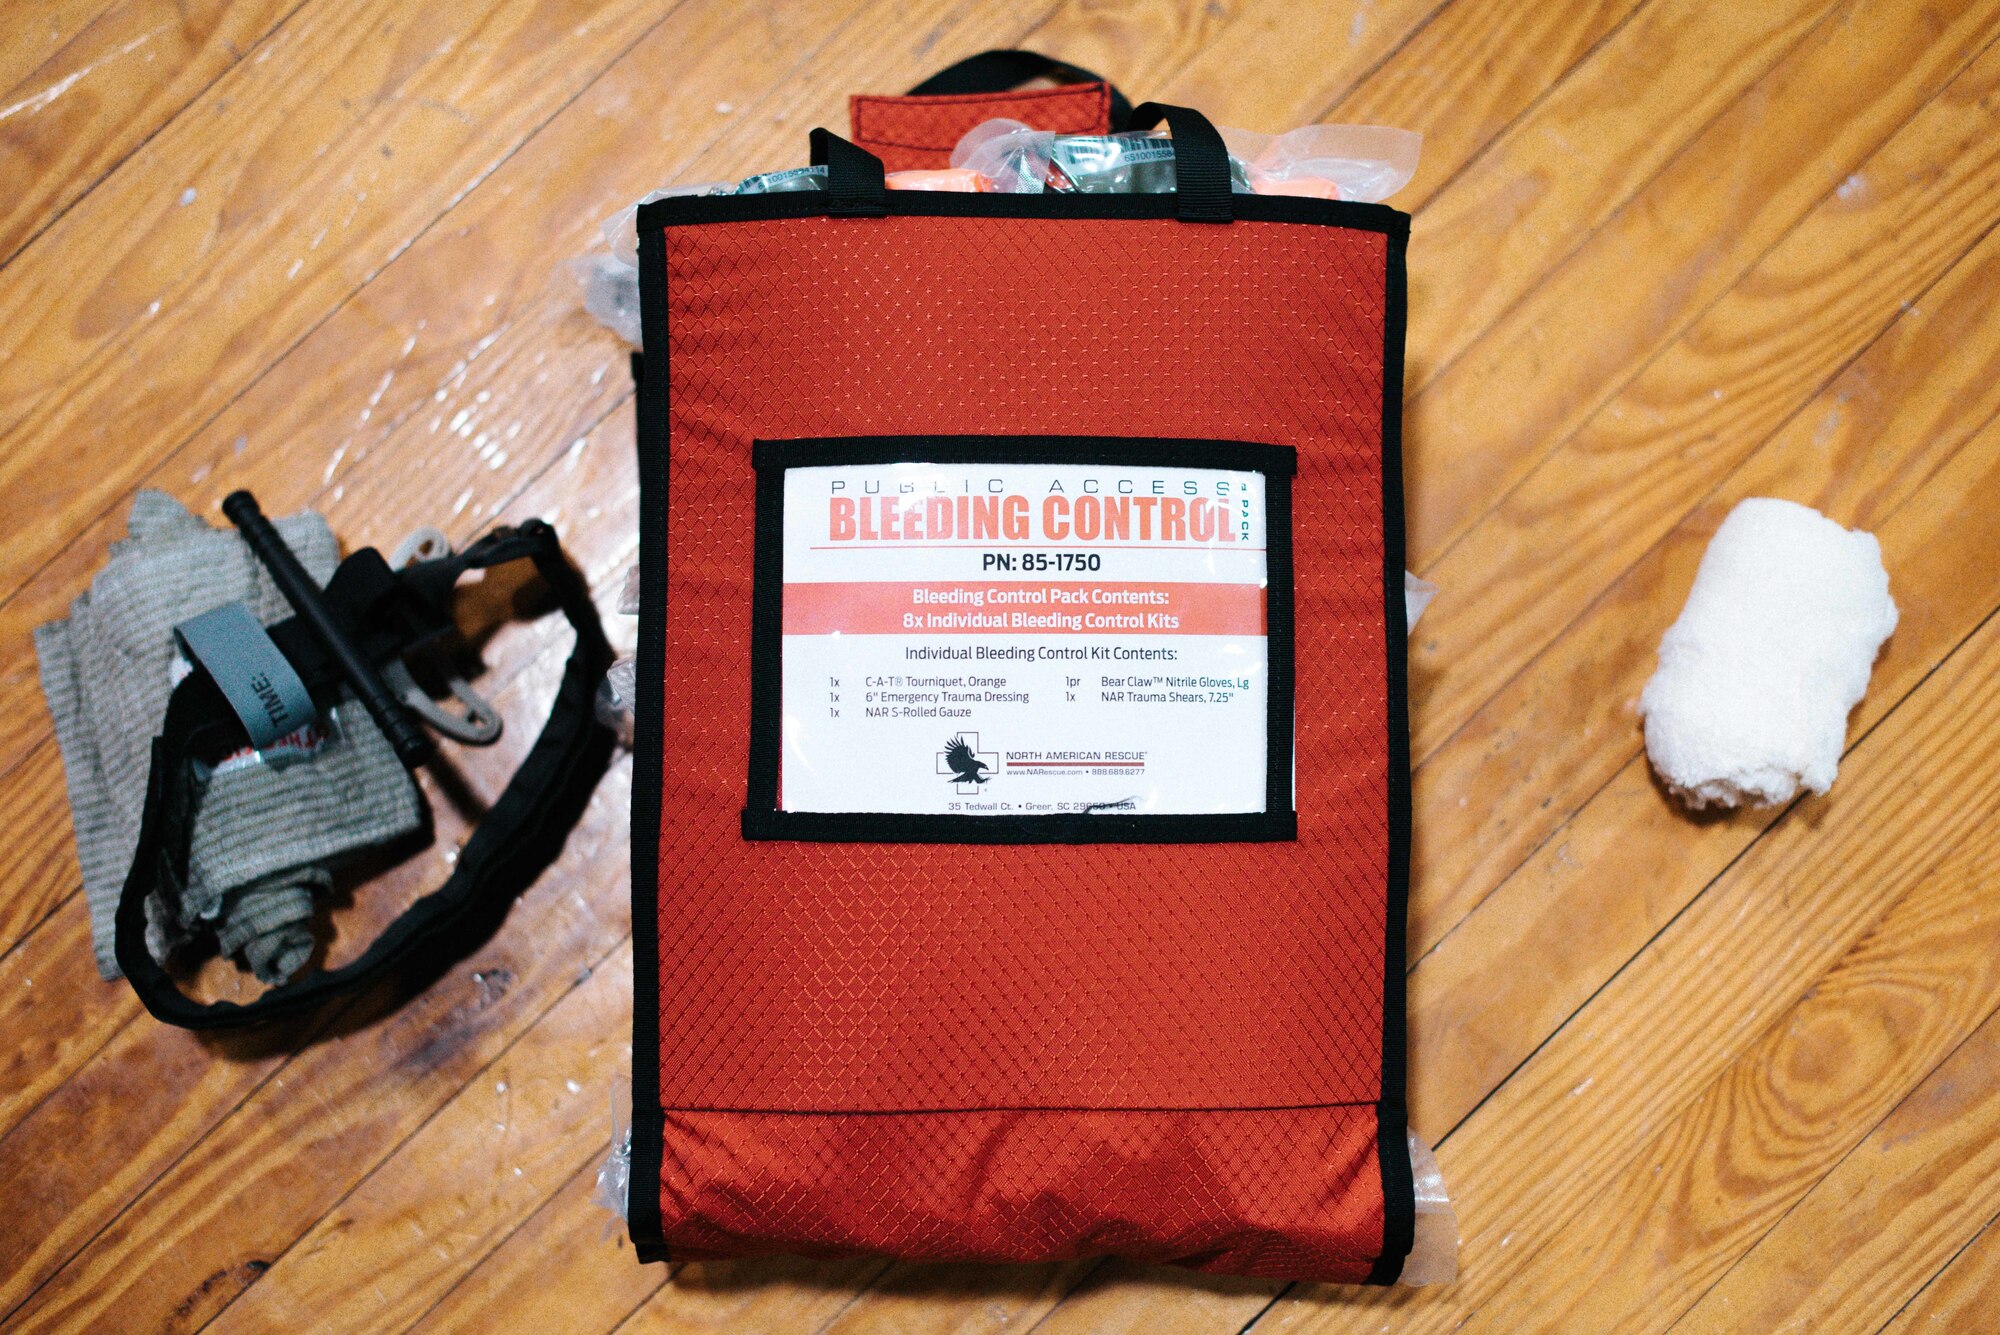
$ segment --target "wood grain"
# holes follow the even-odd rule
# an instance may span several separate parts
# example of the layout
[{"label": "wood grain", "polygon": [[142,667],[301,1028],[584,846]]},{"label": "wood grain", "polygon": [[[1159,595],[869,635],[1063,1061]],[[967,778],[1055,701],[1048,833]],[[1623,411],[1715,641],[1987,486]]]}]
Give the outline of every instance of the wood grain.
[{"label": "wood grain", "polygon": [[[206,1328],[212,1332],[291,1331],[324,1326],[355,1334],[404,1330],[443,1295],[464,1271],[602,1149],[609,1134],[608,1090],[629,1061],[631,947],[629,937],[594,965],[588,978],[562,997],[277,1259],[243,1299],[231,1304]],[[366,1285],[354,1284],[352,1266],[357,1256],[373,1257]]]},{"label": "wood grain", "polygon": [[2000,1308],[2000,1231],[1992,1220],[1883,1329],[1883,1335],[1946,1335],[1950,1332],[1976,1329],[1979,1320]]},{"label": "wood grain", "polygon": [[1582,1208],[1533,1263],[1539,1283],[1501,1295],[1459,1328],[1466,1332],[1590,1331],[1629,1333],[1665,1331],[1810,1192],[1819,1190],[1827,1164],[1843,1161],[1904,1097],[2000,1005],[2000,916],[1990,909],[2000,885],[2000,847],[1977,840],[1962,848],[1911,889],[1872,931],[1691,1106],[1667,1124],[1610,1186]]},{"label": "wood grain", "polygon": [[[626,350],[581,313],[576,285],[560,264],[601,246],[598,221],[664,182],[738,175],[787,162],[810,125],[844,114],[835,80],[862,82],[885,64],[878,33],[851,25],[859,3],[776,10],[767,24],[744,25],[738,7],[713,1],[679,5],[651,35],[452,210],[450,226],[432,227],[201,430],[183,453],[145,478],[204,508],[239,486],[256,490],[271,513],[312,502],[348,541],[392,542],[418,523],[441,523],[462,539],[479,530],[523,485],[629,396]],[[60,612],[84,586],[122,526],[122,507],[97,519],[0,612],[0,761],[38,732],[5,705],[33,699],[32,657],[25,652],[27,630]],[[902,67],[922,71],[948,51],[1023,35],[988,7],[960,13],[938,3],[884,8],[930,49]],[[691,48],[713,53],[698,70],[662,90],[657,70]],[[463,293],[457,274],[480,274],[481,289]]]},{"label": "wood grain", "polygon": [[16,89],[34,90],[46,87],[31,78],[44,65],[59,58],[64,48],[79,38],[99,17],[112,8],[116,0],[50,0],[11,25],[6,43],[0,45],[0,87],[10,91],[5,106],[12,106],[21,94]]},{"label": "wood grain", "polygon": [[[1457,299],[1466,282],[1434,286],[1445,306],[1436,325],[1412,296],[1412,356],[1422,378],[1407,428],[1429,466],[1414,472],[1407,501],[1412,563],[1425,572],[1486,512],[1725,292],[1742,287],[1745,272],[1809,210],[1867,198],[1871,179],[1861,164],[2000,30],[2000,7],[1979,3],[1936,11],[1919,0],[1868,0],[1838,5],[1663,163],[1642,188],[1589,216],[1589,231],[1520,286],[1502,281],[1509,302],[1487,326],[1467,318]],[[1433,273],[1469,273],[1496,228],[1514,234],[1504,192],[1524,190],[1525,170],[1563,172],[1564,158],[1535,163],[1492,160],[1481,167],[1488,181],[1448,210],[1427,210],[1414,230],[1412,246]],[[1590,146],[1551,106],[1537,128],[1561,142]],[[1649,9],[1605,44],[1651,44],[1639,27]]]},{"label": "wood grain", "polygon": [[[526,1330],[610,1330],[645,1303],[668,1279],[668,1266],[638,1264],[626,1239],[623,1221],[594,1200],[601,1157],[593,1156],[531,1215],[475,1263],[416,1324],[425,1331],[483,1335],[512,1326]],[[562,1283],[550,1283],[550,1256],[563,1257]]]},{"label": "wood grain", "polygon": [[[1643,757],[1631,706],[1649,673],[1665,613],[1683,597],[1708,538],[1736,499],[1761,494],[1796,500],[1877,533],[1895,582],[1902,623],[1875,666],[1869,693],[1850,719],[1850,736],[1872,727],[2000,598],[2000,572],[1979,556],[2000,544],[2000,523],[1979,498],[2000,482],[1991,460],[2000,447],[2000,393],[1987,374],[1977,331],[1991,319],[1987,293],[2000,278],[2000,238],[1991,235],[1897,325],[1614,585],[1468,728],[1462,759],[1448,752],[1419,777],[1417,800],[1428,829],[1454,826],[1451,793],[1498,791],[1502,775],[1545,792],[1567,785],[1583,805],[1413,968],[1413,1040],[1424,1056],[1414,1067],[1412,1102],[1419,1124],[1436,1136],[1453,1126],[1684,905],[1688,896],[1769,825],[1772,813],[1748,812],[1689,824],[1658,791]],[[1507,774],[1519,733],[1548,739],[1527,773]],[[1523,950],[1539,950],[1545,966],[1529,979],[1513,966]]]},{"label": "wood grain", "polygon": [[[298,6],[299,0],[260,0],[256,3],[170,3],[165,0],[129,0],[104,9],[22,80],[0,94],[0,178],[20,186],[0,202],[0,264],[13,255],[143,142],[171,120],[225,70],[243,58]],[[10,23],[8,46],[18,40]]]},{"label": "wood grain", "polygon": [[1985,1022],[1711,1290],[1673,1329],[1691,1334],[1756,1329],[1872,1330],[1894,1315],[1905,1295],[1950,1258],[1968,1233],[1988,1223],[2000,1184],[2000,1141],[1989,1133],[2000,1108],[2000,1015]]},{"label": "wood grain", "polygon": [[[0,487],[9,497],[11,539],[0,553],[0,594],[10,594],[82,525],[100,514],[152,464],[177,448],[343,297],[404,248],[658,19],[649,6],[612,0],[583,4],[512,0],[485,14],[400,0],[373,0],[357,9],[311,6],[222,78],[19,256],[0,295],[5,354],[0,367]],[[223,107],[258,129],[251,136],[218,132],[213,125]],[[85,282],[64,256],[99,255]],[[28,439],[63,442],[59,455],[17,448]],[[125,371],[136,361],[153,369],[137,383]],[[186,186],[198,189],[192,205],[178,202]]]},{"label": "wood grain", "polygon": [[[962,5],[945,0],[533,4],[201,6],[59,0],[0,45],[0,109],[41,93],[145,32],[149,39],[0,124],[9,182],[0,258],[0,507],[0,801],[15,837],[0,865],[0,1059],[0,1311],[12,1329],[431,1329],[1219,1332],[1478,1325],[1494,1328],[1758,1328],[1975,1329],[1993,1300],[1992,1108],[1975,1038],[1945,1058],[1996,988],[1978,823],[1991,821],[1994,626],[2000,457],[1989,298],[1999,275],[1989,78],[2000,4],[1803,0],[1743,8],[1670,0],[1372,0],[1308,8],[1267,0]],[[134,485],[165,486],[202,510],[247,485],[276,513],[312,503],[355,545],[441,519],[462,540],[499,518],[551,515],[607,607],[635,539],[625,354],[580,314],[560,262],[593,246],[598,218],[663,181],[724,178],[795,161],[808,124],[842,124],[846,91],[893,89],[982,46],[1053,48],[1148,94],[1265,131],[1324,118],[1407,123],[1428,136],[1421,174],[1397,202],[1417,210],[1408,451],[1412,556],[1451,572],[1414,648],[1419,855],[1411,1001],[1416,1125],[1436,1137],[1466,1224],[1465,1279],[1442,1292],[1342,1294],[1104,1262],[1009,1270],[785,1260],[641,1268],[588,1200],[627,1043],[622,765],[564,855],[477,956],[393,1015],[381,997],[324,1017],[312,1047],[215,1045],[158,1028],[94,971],[27,630],[63,609],[101,563]],[[1904,621],[1879,662],[1834,793],[1786,812],[1687,821],[1652,784],[1628,707],[1714,524],[1744,494],[1788,495],[1880,533]],[[526,717],[546,698],[566,637],[540,622],[491,641],[487,683]],[[435,876],[422,862],[337,915],[345,950]],[[471,760],[473,787],[495,782],[513,752]]]},{"label": "wood grain", "polygon": [[[1545,643],[1664,535],[1713,487],[1884,330],[1906,293],[1923,293],[1987,231],[2000,200],[2000,156],[1990,95],[2000,86],[2000,53],[1989,49],[1866,163],[1877,184],[1864,198],[1830,198],[1682,336],[1427,573],[1463,602],[1416,637],[1412,663],[1413,753],[1428,756],[1496,689],[1522,670]],[[1426,849],[1448,849],[1446,865],[1419,862],[1420,902],[1412,942],[1426,949],[1490,888],[1494,864],[1509,865],[1548,832],[1547,816],[1521,810],[1527,802],[1557,804],[1547,787],[1514,786],[1480,832],[1465,830],[1449,817],[1425,841]],[[1854,275],[1848,256],[1870,255],[1865,275]]]},{"label": "wood grain", "polygon": [[[1634,1157],[1658,1126],[1681,1112],[1874,926],[1883,913],[2000,813],[2000,673],[2000,620],[1989,619],[1851,752],[1834,794],[1797,804],[1553,1035],[1441,1145],[1438,1160],[1459,1204],[1464,1243],[1460,1281],[1439,1290],[1381,1296],[1309,1288],[1280,1304],[1301,1309],[1296,1329],[1357,1330],[1378,1323],[1385,1308],[1400,1311],[1399,1330],[1452,1329],[1526,1272],[1543,1244]],[[1967,722],[1947,732],[1932,725],[1939,717]],[[1689,1005],[1698,978],[1699,1005]]]},{"label": "wood grain", "polygon": [[[564,455],[562,465],[551,471],[551,482],[561,484],[556,492],[579,488],[601,499],[588,513],[570,518],[542,503],[555,497],[526,495],[522,502],[552,518],[566,533],[571,552],[606,583],[612,574],[604,559],[608,550],[628,557],[636,524],[630,502],[630,425],[622,416],[612,428],[614,435],[622,433],[623,447],[593,451],[573,450]],[[175,1271],[166,1278],[154,1275],[144,1277],[148,1292],[172,1292],[184,1274],[191,1282],[204,1255],[243,1246],[245,1236],[284,1238],[280,1230],[290,1227],[305,1228],[314,1216],[299,1213],[310,1205],[311,1197],[290,1197],[273,1201],[260,1196],[256,1206],[231,1216],[237,1226],[235,1233],[182,1239],[174,1245],[178,1254]],[[383,1120],[366,1127],[370,1134],[357,1141],[348,1135],[349,1150],[357,1156],[356,1172],[366,1168],[364,1145],[378,1143],[380,1135],[389,1135],[410,1116],[419,1115],[423,1102],[406,1090],[383,1093],[380,1108],[340,1108],[338,1117],[353,1120],[374,1116]],[[121,1244],[100,1246],[92,1255],[101,1267],[93,1274],[122,1274]],[[171,1179],[151,1197],[166,1219],[180,1219],[184,1213],[174,1202],[177,1188]],[[130,1246],[150,1250],[161,1245],[156,1233],[139,1230]],[[246,1191],[254,1187],[258,1180],[239,1165],[225,1180],[244,1183]],[[602,892],[617,902],[622,893],[615,883],[594,885],[589,891],[593,898]],[[253,1102],[238,1115],[261,1120],[262,1115]],[[315,1123],[303,1122],[297,1129],[299,1134],[313,1136]],[[534,989],[515,984],[516,995],[534,995]],[[322,1190],[336,1190],[341,1178],[320,1184]],[[577,520],[601,520],[601,527],[577,524]],[[215,1101],[227,1107],[231,1096],[226,1094]],[[113,1206],[122,1204],[114,1194],[106,1203]],[[579,543],[576,529],[583,528],[585,540]],[[935,36],[935,32],[927,29],[916,37]],[[209,1116],[219,1115],[224,1108],[210,1109]],[[622,811],[614,820],[613,828],[622,821]],[[68,1317],[75,1314],[67,1309],[57,1315]],[[204,1191],[212,1191],[212,1185],[204,1180]],[[36,1306],[30,1316],[40,1314],[42,1306]],[[88,1218],[87,1213],[76,1213],[76,1219]],[[267,1254],[274,1249],[258,1244]],[[518,735],[532,735],[523,727]],[[523,971],[511,970],[518,978]],[[612,474],[619,480],[614,488]]]}]

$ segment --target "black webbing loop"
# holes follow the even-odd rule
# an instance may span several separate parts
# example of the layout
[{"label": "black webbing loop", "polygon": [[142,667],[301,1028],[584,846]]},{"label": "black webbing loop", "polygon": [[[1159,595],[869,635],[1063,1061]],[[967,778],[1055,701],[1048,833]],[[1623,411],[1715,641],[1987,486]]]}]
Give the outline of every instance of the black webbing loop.
[{"label": "black webbing loop", "polygon": [[1233,218],[1228,151],[1219,133],[1205,116],[1191,109],[1149,102],[1134,109],[1129,128],[1135,131],[1148,130],[1164,118],[1171,129],[1175,152],[1175,171],[1178,218],[1183,221],[1228,223]]},{"label": "black webbing loop", "polygon": [[1009,91],[1036,77],[1052,77],[1067,83],[1105,83],[1109,90],[1110,106],[1109,130],[1116,132],[1127,128],[1133,111],[1132,104],[1117,87],[1090,70],[1025,49],[993,49],[973,55],[937,72],[910,90],[912,96],[999,93]]},{"label": "black webbing loop", "polygon": [[[552,529],[537,519],[497,532],[457,555],[411,568],[393,590],[381,589],[378,554],[367,548],[344,561],[362,577],[341,582],[343,591],[362,585],[383,615],[395,618],[395,599],[445,597],[461,571],[530,558],[577,636],[547,722],[515,774],[460,851],[453,872],[441,887],[413,903],[353,962],[270,989],[249,1003],[197,1003],[183,994],[145,946],[146,900],[157,887],[171,895],[185,884],[194,816],[200,797],[194,760],[214,757],[242,744],[246,736],[212,680],[198,668],[173,691],[162,733],[155,738],[140,839],[116,913],[115,950],[120,967],[149,1012],[164,1022],[195,1030],[234,1028],[297,1015],[417,963],[460,958],[484,939],[482,932],[554,857],[610,758],[610,734],[594,719],[593,696],[613,657],[585,583],[564,557]],[[324,659],[301,669],[315,693],[338,690],[338,672]],[[271,633],[282,646],[303,643],[295,625],[280,624]],[[399,636],[376,627],[374,643]]]},{"label": "black webbing loop", "polygon": [[829,214],[845,216],[881,216],[887,213],[885,174],[883,163],[871,153],[822,128],[815,128],[810,132],[811,164],[827,166],[827,201]]}]

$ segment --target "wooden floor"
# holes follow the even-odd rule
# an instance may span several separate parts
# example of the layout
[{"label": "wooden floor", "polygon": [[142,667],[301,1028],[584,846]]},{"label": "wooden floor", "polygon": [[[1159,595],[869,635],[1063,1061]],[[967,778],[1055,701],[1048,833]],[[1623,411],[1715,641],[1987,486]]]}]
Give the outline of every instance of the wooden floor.
[{"label": "wooden floor", "polygon": [[[2000,420],[2000,2],[1294,0],[831,0],[796,6],[723,0],[13,0],[0,45],[0,812],[0,1314],[19,1331],[1444,1331],[1994,1331],[2000,1323]],[[998,1271],[861,1261],[641,1267],[590,1196],[629,1048],[628,769],[619,763],[564,854],[479,955],[401,1011],[370,1001],[265,1042],[203,1040],[156,1025],[93,968],[60,771],[28,635],[86,586],[141,485],[205,507],[248,485],[274,514],[313,505],[355,546],[436,521],[461,540],[506,517],[550,516],[610,607],[637,538],[625,350],[580,314],[562,262],[593,247],[599,218],[651,188],[797,163],[811,124],[844,125],[844,93],[899,90],[961,54],[1012,44],[1058,52],[1150,95],[1256,130],[1355,120],[1422,130],[1423,169],[1396,203],[1414,212],[1407,467],[1412,565],[1444,587],[1412,647],[1417,853],[1410,931],[1413,1120],[1438,1153],[1463,1222],[1462,1279],[1444,1289],[1359,1292],[1202,1278],[1110,1262]],[[1633,706],[1709,534],[1746,495],[1788,496],[1879,534],[1903,620],[1876,666],[1832,794],[1778,811],[1690,820],[1653,782]],[[552,688],[565,636],[536,624],[486,646],[514,741],[463,762],[467,787],[491,795]],[[444,870],[434,852],[340,913],[338,956]]]}]

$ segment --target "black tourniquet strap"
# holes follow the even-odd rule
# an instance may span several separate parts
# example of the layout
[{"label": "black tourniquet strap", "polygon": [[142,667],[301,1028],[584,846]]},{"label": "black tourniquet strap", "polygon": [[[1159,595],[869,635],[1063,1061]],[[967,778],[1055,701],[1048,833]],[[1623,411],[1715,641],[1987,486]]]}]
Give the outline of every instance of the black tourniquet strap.
[{"label": "black tourniquet strap", "polygon": [[[548,721],[518,770],[460,852],[452,874],[441,887],[411,904],[355,961],[273,988],[249,1003],[196,1003],[182,992],[145,946],[145,902],[154,890],[173,896],[186,881],[194,821],[203,785],[198,762],[211,762],[247,745],[247,734],[211,677],[198,666],[173,692],[161,734],[155,737],[140,839],[116,914],[116,957],[146,1009],[163,1022],[195,1030],[235,1028],[295,1015],[366,986],[433,952],[464,952],[478,943],[476,928],[494,908],[512,901],[554,857],[610,758],[610,734],[594,720],[594,693],[613,657],[585,583],[564,557],[552,528],[538,519],[496,531],[460,553],[393,573],[374,549],[363,549],[341,563],[324,594],[357,645],[377,664],[422,646],[451,629],[451,590],[463,571],[531,559],[576,635]],[[322,706],[339,697],[339,666],[296,617],[271,628],[271,634]]]}]

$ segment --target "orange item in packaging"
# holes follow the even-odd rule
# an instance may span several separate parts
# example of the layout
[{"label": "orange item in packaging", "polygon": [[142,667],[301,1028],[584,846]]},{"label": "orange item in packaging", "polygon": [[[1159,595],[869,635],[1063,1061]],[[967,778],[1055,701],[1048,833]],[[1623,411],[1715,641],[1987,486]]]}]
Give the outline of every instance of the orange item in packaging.
[{"label": "orange item in packaging", "polygon": [[993,189],[992,182],[979,172],[963,168],[915,169],[886,173],[885,184],[889,190],[921,190],[966,193],[987,193]]}]

